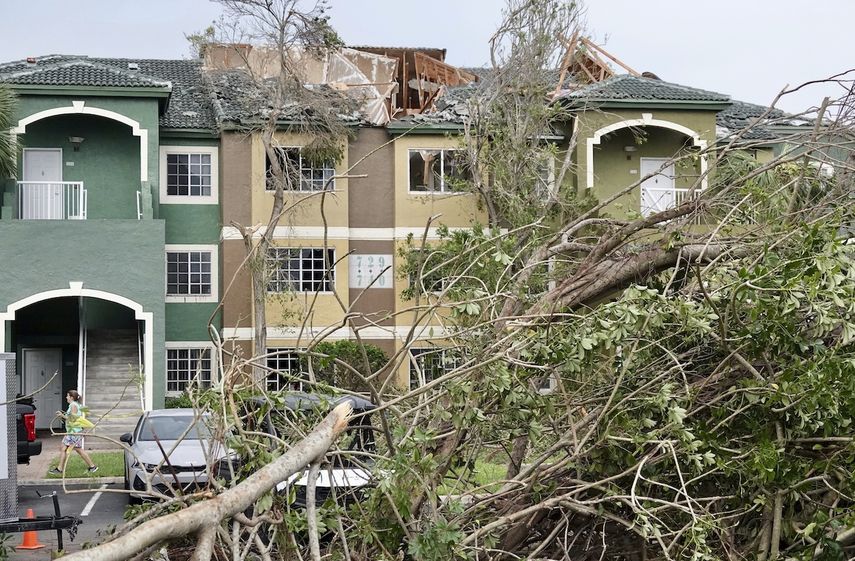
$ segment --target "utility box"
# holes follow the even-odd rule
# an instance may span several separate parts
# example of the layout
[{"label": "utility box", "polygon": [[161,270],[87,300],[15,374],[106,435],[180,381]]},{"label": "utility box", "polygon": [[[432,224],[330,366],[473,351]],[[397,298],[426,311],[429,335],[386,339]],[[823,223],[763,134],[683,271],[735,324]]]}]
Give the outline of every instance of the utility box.
[{"label": "utility box", "polygon": [[15,400],[18,390],[18,385],[16,369],[16,359],[14,353],[0,353],[0,522],[18,521],[17,468],[17,409]]}]

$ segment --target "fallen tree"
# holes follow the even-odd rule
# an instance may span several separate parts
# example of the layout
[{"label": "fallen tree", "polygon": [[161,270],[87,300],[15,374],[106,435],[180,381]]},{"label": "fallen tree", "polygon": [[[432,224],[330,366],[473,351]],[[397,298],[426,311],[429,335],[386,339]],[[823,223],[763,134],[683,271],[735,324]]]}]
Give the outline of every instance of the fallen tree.
[{"label": "fallen tree", "polygon": [[346,401],[333,409],[315,429],[278,458],[261,468],[236,485],[211,498],[200,501],[178,511],[148,521],[119,537],[90,549],[65,556],[68,560],[111,561],[122,561],[133,558],[141,552],[152,551],[168,540],[184,537],[194,537],[196,541],[193,561],[203,561],[211,558],[217,534],[222,524],[233,519],[248,526],[258,524],[243,516],[264,494],[272,492],[274,487],[305,468],[323,456],[335,440],[347,426],[351,410],[350,406]]}]

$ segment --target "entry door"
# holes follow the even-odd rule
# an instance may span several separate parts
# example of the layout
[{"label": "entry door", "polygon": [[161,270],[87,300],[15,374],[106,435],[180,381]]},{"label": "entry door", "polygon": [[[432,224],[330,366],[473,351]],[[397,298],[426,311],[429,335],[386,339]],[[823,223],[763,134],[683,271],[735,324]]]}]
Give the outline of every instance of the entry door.
[{"label": "entry door", "polygon": [[641,215],[646,216],[675,207],[676,199],[673,162],[663,167],[669,160],[665,158],[640,158],[640,173],[642,178],[652,174],[656,174],[641,183]]},{"label": "entry door", "polygon": [[33,396],[36,413],[36,428],[43,429],[48,429],[57,410],[65,411],[66,405],[62,397],[62,374],[61,349],[50,348],[52,349],[27,349],[23,351],[24,382],[23,393],[28,394],[35,392],[44,386],[44,388]]},{"label": "entry door", "polygon": [[22,199],[21,204],[23,219],[63,219],[62,154],[61,149],[39,149],[25,149],[23,157],[24,166],[23,175],[23,182],[36,182],[24,186],[21,195]]}]

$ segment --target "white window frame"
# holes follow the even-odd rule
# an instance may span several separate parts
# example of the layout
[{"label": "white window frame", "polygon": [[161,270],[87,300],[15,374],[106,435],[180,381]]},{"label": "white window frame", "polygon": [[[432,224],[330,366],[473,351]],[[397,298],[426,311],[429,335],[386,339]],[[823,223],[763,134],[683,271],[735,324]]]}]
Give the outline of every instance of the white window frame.
[{"label": "white window frame", "polygon": [[[450,196],[464,194],[464,192],[458,191],[450,191],[446,189],[445,174],[444,175],[445,163],[445,153],[462,151],[462,148],[432,147],[419,147],[417,148],[409,148],[407,151],[407,189],[408,195],[428,196],[435,195],[441,195]],[[410,183],[411,177],[410,162],[412,153],[423,151],[440,151],[440,190],[412,191]]]},{"label": "white window frame", "polygon": [[185,390],[169,390],[169,350],[206,350],[209,352],[210,364],[210,385],[212,386],[219,380],[217,359],[214,345],[209,341],[167,341],[165,344],[164,359],[164,395],[168,397],[180,396]]},{"label": "white window frame", "polygon": [[[329,192],[334,192],[336,183],[335,176],[337,173],[334,163],[331,167],[304,167],[303,163],[304,161],[302,154],[304,146],[278,145],[273,148],[276,150],[297,150],[299,154],[299,171],[298,169],[299,179],[297,188],[292,190],[286,190],[287,193],[303,193],[308,194],[321,192],[325,189],[320,189],[316,190],[303,188],[303,172],[309,170],[319,170],[323,171],[328,170],[332,171],[332,178],[326,191]],[[268,189],[267,172],[267,155],[265,152],[265,174],[264,189],[266,193],[271,194],[275,193],[275,189]]]},{"label": "white window frame", "polygon": [[[270,370],[270,361],[280,359],[280,357],[270,356],[276,353],[286,352],[295,354],[297,356],[298,366],[299,366],[300,355],[298,354],[302,349],[296,347],[282,346],[268,346],[266,349],[266,354],[265,365],[268,369],[265,378],[265,391],[283,391],[282,387],[275,389],[269,388],[270,378],[273,374]],[[299,382],[299,388],[295,391],[302,391],[302,382]],[[294,388],[283,388],[286,390],[291,390]],[[302,374],[298,370],[297,375]]]},{"label": "white window frame", "polygon": [[[218,193],[219,189],[218,180],[219,176],[218,157],[219,148],[215,146],[179,146],[165,145],[160,147],[160,171],[159,175],[160,179],[159,195],[161,204],[198,204],[203,205],[218,204]],[[209,155],[211,160],[211,194],[207,196],[179,195],[168,195],[167,180],[167,156],[171,154],[198,154]]]},{"label": "white window frame", "polygon": [[[336,248],[332,247],[310,247],[302,246],[298,247],[286,246],[270,246],[266,257],[268,266],[272,266],[270,252],[278,250],[297,250],[301,251],[308,250],[327,250],[332,252],[332,256],[330,260],[330,270],[331,278],[324,282],[329,282],[331,290],[302,290],[301,286],[290,292],[297,293],[305,293],[332,294],[336,287],[337,274],[336,273]],[[268,294],[280,294],[287,291],[276,291],[270,290],[271,283],[276,282],[272,277],[273,271],[268,269],[271,273],[271,278],[268,280],[267,289]],[[303,283],[302,277],[299,282]],[[325,274],[327,269],[324,269]]]},{"label": "white window frame", "polygon": [[[164,287],[165,301],[169,303],[215,303],[219,301],[219,266],[218,245],[214,244],[166,244],[164,254]],[[173,295],[167,294],[168,284],[168,270],[167,253],[171,252],[179,253],[194,252],[208,252],[211,256],[211,295]]]},{"label": "white window frame", "polygon": [[[420,347],[411,347],[408,351],[409,358],[408,365],[408,387],[410,390],[418,388],[425,384],[429,383],[436,378],[429,380],[424,380],[418,379],[416,385],[413,385],[414,376],[419,376],[419,374],[413,366],[413,364],[417,359],[415,354],[420,354],[435,353],[440,355],[442,360],[445,361],[445,356],[446,352],[454,350],[454,348],[448,348],[436,346],[424,346]],[[447,367],[443,367],[444,372],[440,376],[447,374],[451,370],[460,366],[451,364]],[[413,351],[417,351],[414,355]]]}]

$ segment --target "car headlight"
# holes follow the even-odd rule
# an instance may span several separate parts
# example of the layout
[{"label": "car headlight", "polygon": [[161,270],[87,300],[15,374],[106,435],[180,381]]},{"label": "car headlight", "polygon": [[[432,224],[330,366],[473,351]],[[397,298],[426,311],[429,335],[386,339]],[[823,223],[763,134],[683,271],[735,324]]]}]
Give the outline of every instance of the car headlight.
[{"label": "car headlight", "polygon": [[153,472],[158,469],[159,465],[155,464],[141,463],[141,467],[147,472]]}]

